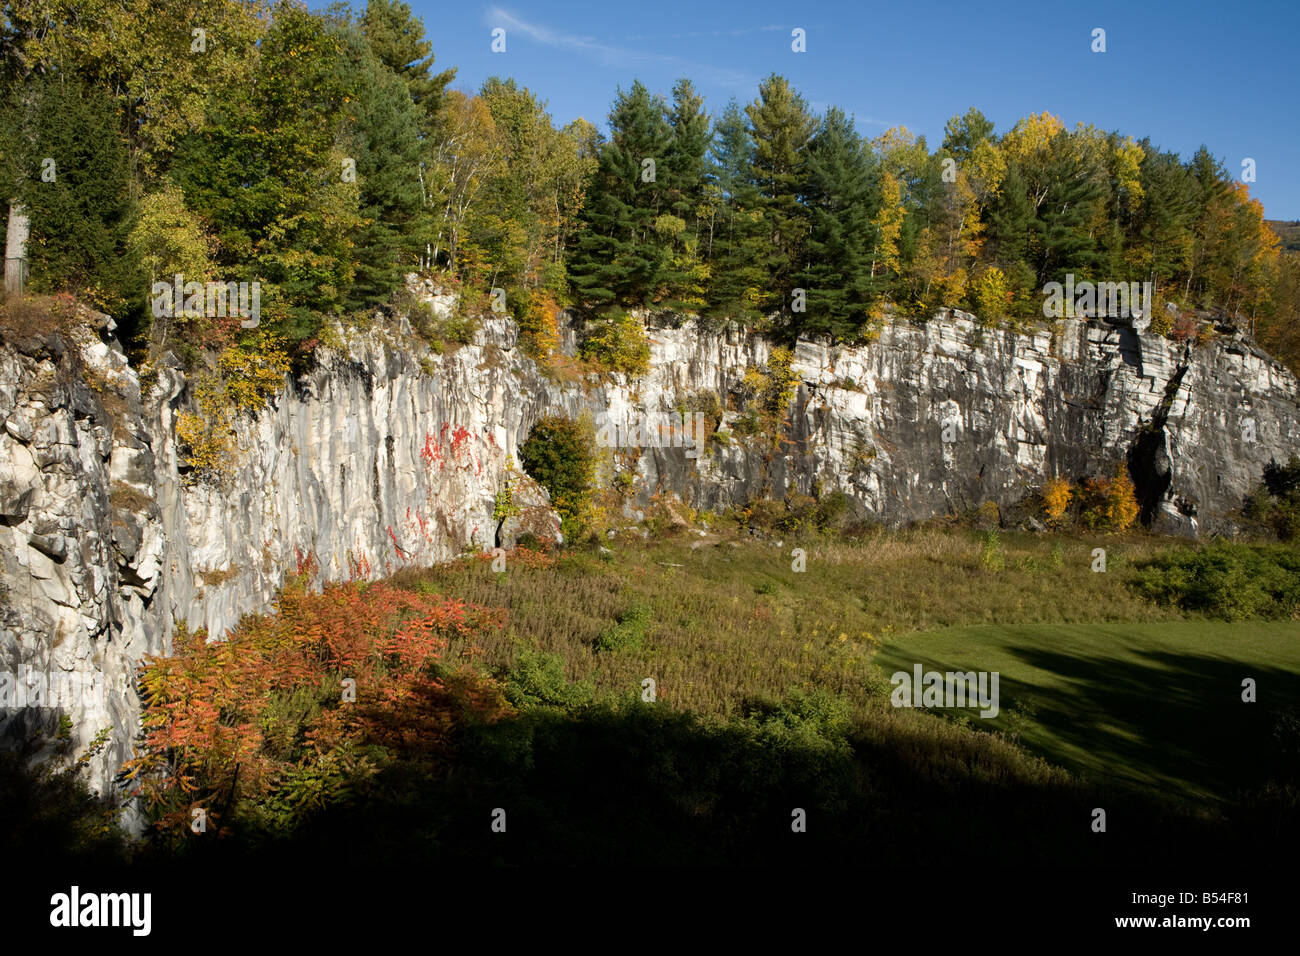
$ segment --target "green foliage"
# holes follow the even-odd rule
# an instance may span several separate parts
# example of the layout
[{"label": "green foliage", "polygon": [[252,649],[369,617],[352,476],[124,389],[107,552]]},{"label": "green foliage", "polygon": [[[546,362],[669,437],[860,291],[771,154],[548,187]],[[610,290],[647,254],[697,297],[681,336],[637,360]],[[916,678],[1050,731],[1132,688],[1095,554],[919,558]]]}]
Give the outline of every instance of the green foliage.
[{"label": "green foliage", "polygon": [[999,539],[998,529],[992,528],[984,532],[980,554],[980,564],[986,570],[993,572],[1003,571],[1005,565],[1005,553]]},{"label": "green foliage", "polygon": [[[642,83],[635,81],[628,92],[619,91],[609,115],[610,139],[600,145],[597,166],[590,183],[570,263],[570,277],[578,297],[588,308],[609,304],[648,305],[658,301],[669,263],[669,241],[653,227],[664,208],[674,169],[667,159],[674,132],[666,116],[668,107],[661,97],[653,97]],[[654,162],[654,180],[648,183],[647,161]]]},{"label": "green foliage", "polygon": [[88,86],[71,77],[47,75],[33,81],[26,93],[13,148],[13,163],[4,186],[13,190],[30,217],[31,231],[27,247],[31,290],[36,293],[66,291],[77,293],[110,314],[124,316],[130,305],[142,303],[145,289],[138,258],[130,254],[128,238],[138,213],[133,197],[127,148],[119,129],[114,102],[99,87]]},{"label": "green foliage", "polygon": [[609,369],[633,377],[644,375],[649,370],[650,346],[643,324],[634,316],[620,308],[614,307],[604,311],[601,317],[589,325],[580,349],[581,354],[586,358],[593,359]]},{"label": "green foliage", "polygon": [[505,678],[505,697],[517,707],[556,707],[567,710],[580,708],[593,700],[593,686],[587,682],[569,682],[565,676],[565,661],[561,655],[523,647],[518,650],[514,664]]},{"label": "green foliage", "polygon": [[512,461],[508,460],[506,473],[503,479],[502,488],[497,492],[494,502],[493,520],[499,523],[511,517],[518,516],[522,512],[515,502],[513,494],[515,480]]},{"label": "green foliage", "polygon": [[764,294],[758,304],[763,313],[779,309],[788,313],[796,263],[802,259],[809,228],[808,208],[797,199],[804,185],[808,145],[818,125],[806,102],[783,77],[773,74],[760,83],[758,96],[745,110],[754,147],[747,177],[758,192],[757,211],[762,218],[766,246],[758,248]]},{"label": "green foliage", "polygon": [[449,349],[469,344],[474,341],[474,335],[480,324],[479,319],[467,311],[456,309],[445,315],[438,315],[431,302],[412,302],[402,294],[395,300],[399,309],[405,311],[414,330],[437,353],[441,354]]},{"label": "green foliage", "polygon": [[549,492],[552,505],[563,518],[581,520],[585,517],[595,479],[594,435],[590,426],[571,420],[552,416],[540,419],[533,427],[520,450],[520,462],[526,472]]},{"label": "green foliage", "polygon": [[1137,593],[1153,601],[1229,620],[1291,618],[1300,610],[1300,554],[1295,549],[1278,545],[1254,545],[1219,543],[1196,549],[1180,549],[1139,564],[1133,585]]},{"label": "green foliage", "polygon": [[345,104],[359,95],[359,78],[347,69],[342,35],[304,9],[283,2],[261,43],[256,68],[239,80],[214,91],[206,124],[186,137],[179,147],[174,177],[189,199],[213,225],[220,243],[218,263],[225,278],[262,282],[262,324],[272,325],[292,343],[308,340],[318,332],[323,316],[340,312],[356,272],[352,251],[353,236],[361,223],[358,183],[342,181],[344,152],[336,147]]},{"label": "green foliage", "polygon": [[772,745],[778,747],[805,746],[836,751],[847,754],[853,752],[847,738],[852,724],[852,704],[847,700],[820,688],[807,691],[797,687],[791,689],[779,703],[753,702],[746,707],[745,719]]},{"label": "green foliage", "polygon": [[806,261],[810,264],[792,280],[807,293],[807,315],[796,316],[801,332],[830,335],[838,339],[855,339],[868,321],[872,296],[870,253],[876,242],[874,218],[879,205],[874,159],[843,112],[831,107],[809,146],[803,199],[810,210],[811,228],[807,241]]},{"label": "green foliage", "polygon": [[1269,527],[1282,541],[1291,541],[1300,535],[1300,456],[1293,455],[1285,466],[1273,461],[1264,467],[1262,482],[1247,499],[1244,510],[1248,517]]},{"label": "green foliage", "polygon": [[446,87],[454,78],[456,70],[452,68],[436,74],[431,73],[435,58],[432,54],[432,45],[424,36],[424,26],[421,20],[414,16],[408,4],[399,0],[367,0],[361,23],[370,49],[384,67],[403,82],[411,102],[421,113],[420,131],[425,135],[433,132],[439,118]]},{"label": "green foliage", "polygon": [[778,440],[798,383],[798,375],[792,368],[793,354],[786,348],[776,347],[772,351],[763,367],[749,367],[744,375],[740,397],[743,413],[735,422],[735,429],[740,435],[764,435],[771,443]]},{"label": "green foliage", "polygon": [[[1071,130],[1049,113],[1025,117],[1000,135],[976,108],[949,119],[938,151],[902,127],[864,143],[843,110],[831,105],[818,117],[786,77],[769,75],[748,104],[730,103],[714,120],[697,88],[683,77],[665,98],[635,81],[611,103],[608,139],[582,119],[556,129],[541,95],[510,78],[488,77],[476,94],[447,89],[455,70],[437,72],[424,25],[403,0],[368,0],[359,14],[337,6],[316,14],[293,0],[268,5],[212,0],[203,7],[209,49],[192,56],[185,30],[139,30],[139,24],[189,22],[193,11],[178,0],[22,0],[7,9],[0,58],[7,94],[0,103],[0,157],[8,194],[31,212],[30,273],[33,292],[69,290],[121,318],[127,336],[177,351],[190,363],[231,343],[229,324],[169,320],[152,329],[140,312],[150,278],[175,274],[262,283],[262,318],[298,356],[319,345],[322,328],[387,300],[409,272],[444,267],[447,285],[464,289],[508,288],[529,354],[544,362],[557,352],[559,308],[574,303],[590,314],[616,306],[699,314],[706,329],[737,321],[762,332],[868,340],[890,310],[926,317],[943,308],[971,308],[987,327],[1006,320],[1019,330],[1041,319],[1042,286],[1071,272],[1082,281],[1153,281],[1156,334],[1182,335],[1162,309],[1165,300],[1245,326],[1286,362],[1300,357],[1300,259],[1280,246],[1257,201],[1204,147],[1186,160],[1139,140],[1081,125]],[[613,313],[593,323],[592,355],[633,375],[645,351],[633,328]],[[462,326],[430,337],[443,348],[465,338]],[[41,183],[40,163],[54,158],[58,180]],[[805,311],[793,311],[795,288],[806,291]]]},{"label": "green foliage", "polygon": [[[420,164],[426,153],[422,136],[433,122],[426,108],[434,109],[441,96],[441,87],[422,76],[398,76],[375,54],[355,28],[342,32],[341,84],[356,95],[345,98],[349,130],[342,149],[355,168],[358,213],[362,218],[352,238],[356,273],[345,298],[347,308],[361,308],[382,300],[391,290],[400,286],[406,273],[416,271],[426,242],[432,238],[432,215],[425,205],[420,178]],[[398,12],[385,0],[372,0],[367,8],[368,23],[389,25],[382,12]],[[428,43],[401,47],[402,54],[428,49]],[[411,68],[421,75],[428,67],[417,63]],[[416,88],[420,90],[421,101],[413,100]]]},{"label": "green foliage", "polygon": [[629,650],[640,650],[644,645],[647,629],[651,622],[653,610],[649,603],[642,601],[636,601],[618,615],[617,623],[605,629],[596,639],[595,646],[600,651],[611,652]]}]

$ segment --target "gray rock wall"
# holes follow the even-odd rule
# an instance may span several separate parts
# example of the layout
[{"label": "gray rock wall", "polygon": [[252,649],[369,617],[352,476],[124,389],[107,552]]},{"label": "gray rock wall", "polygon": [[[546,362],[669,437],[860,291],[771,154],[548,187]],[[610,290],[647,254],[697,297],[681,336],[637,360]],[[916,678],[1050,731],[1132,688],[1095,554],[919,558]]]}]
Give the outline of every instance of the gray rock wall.
[{"label": "gray rock wall", "polygon": [[[638,416],[667,412],[698,392],[733,393],[748,367],[766,363],[772,346],[756,336],[652,327],[652,368],[645,377],[557,384],[524,357],[511,320],[492,317],[473,344],[439,357],[398,332],[361,334],[280,393],[267,409],[239,420],[234,473],[220,484],[189,481],[176,454],[175,420],[187,397],[182,373],[164,367],[146,393],[121,353],[100,343],[34,339],[0,349],[0,673],[13,705],[19,674],[60,675],[82,683],[57,706],[0,708],[0,734],[12,745],[71,718],[68,754],[79,753],[105,727],[111,735],[88,769],[95,788],[107,791],[137,732],[139,705],[128,678],[142,655],[169,651],[175,621],[220,637],[245,614],[264,610],[286,577],[310,555],[322,581],[377,576],[509,542],[518,520],[499,530],[493,504],[532,425],[541,414]],[[715,442],[696,460],[677,448],[642,448],[630,455],[638,480],[631,511],[665,490],[698,507],[718,509],[796,490],[844,491],[860,514],[894,524],[996,501],[1010,506],[1049,477],[1108,474],[1127,460],[1153,527],[1182,534],[1232,531],[1232,512],[1259,479],[1264,464],[1300,451],[1300,387],[1284,368],[1240,340],[1222,339],[1195,351],[1127,327],[1072,319],[1030,336],[978,331],[971,317],[957,312],[923,324],[893,323],[868,347],[799,342],[793,363],[800,379],[783,448],[774,456],[746,441]],[[511,483],[530,529],[558,533],[544,490],[516,472]],[[566,351],[577,346],[574,329],[564,329]]]}]

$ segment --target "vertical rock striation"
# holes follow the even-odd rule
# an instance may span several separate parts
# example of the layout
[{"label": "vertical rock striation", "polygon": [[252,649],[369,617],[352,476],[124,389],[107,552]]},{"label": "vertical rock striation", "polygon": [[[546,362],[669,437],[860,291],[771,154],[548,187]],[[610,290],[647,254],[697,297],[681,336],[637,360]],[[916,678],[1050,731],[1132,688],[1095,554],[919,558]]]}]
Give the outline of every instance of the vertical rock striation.
[{"label": "vertical rock striation", "polygon": [[[645,416],[680,409],[710,391],[726,404],[748,369],[768,361],[771,343],[739,332],[702,333],[693,324],[651,329],[652,367],[647,376],[559,383],[523,355],[512,320],[486,319],[474,344],[438,356],[396,333],[360,333],[285,388],[268,407],[237,422],[237,458],[229,478],[217,483],[191,481],[175,445],[175,418],[188,396],[180,369],[164,366],[146,389],[115,346],[36,336],[0,347],[0,672],[12,675],[0,689],[0,733],[10,745],[57,733],[60,715],[72,720],[67,752],[78,753],[105,727],[110,735],[89,766],[93,786],[107,792],[132,745],[140,711],[130,675],[143,654],[167,652],[177,621],[219,637],[247,614],[265,610],[286,577],[311,560],[321,581],[377,576],[505,543],[521,530],[556,537],[559,527],[544,490],[508,465],[539,415]],[[868,346],[800,341],[792,364],[799,378],[784,441],[774,454],[746,440],[712,441],[698,460],[675,448],[643,448],[631,454],[638,477],[634,506],[667,491],[697,507],[717,509],[791,491],[843,491],[859,514],[894,524],[994,502],[1010,506],[1049,477],[1108,474],[1127,461],[1152,527],[1185,535],[1233,531],[1233,514],[1268,462],[1300,451],[1300,388],[1291,373],[1243,340],[1224,338],[1196,351],[1120,324],[1070,319],[1038,333],[981,332],[971,316],[953,312],[924,323],[893,322]],[[83,690],[49,706],[13,706],[20,674],[77,677]],[[500,529],[494,502],[507,481],[523,515]],[[564,348],[574,351],[577,332],[567,328]]]}]

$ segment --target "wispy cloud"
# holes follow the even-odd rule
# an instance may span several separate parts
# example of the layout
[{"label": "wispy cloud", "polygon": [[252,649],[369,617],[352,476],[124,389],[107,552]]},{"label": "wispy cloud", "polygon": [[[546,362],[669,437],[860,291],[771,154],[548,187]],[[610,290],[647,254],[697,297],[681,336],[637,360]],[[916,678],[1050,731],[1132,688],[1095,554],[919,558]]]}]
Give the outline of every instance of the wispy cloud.
[{"label": "wispy cloud", "polygon": [[644,34],[628,36],[623,39],[630,41],[653,40],[674,40],[704,38],[735,37],[749,35],[756,33],[786,31],[786,27],[779,25],[769,25],[747,28],[724,30],[683,32],[666,34]]},{"label": "wispy cloud", "polygon": [[666,68],[702,81],[730,88],[749,88],[757,85],[758,76],[743,71],[697,63],[675,55],[608,43],[596,38],[558,30],[539,23],[526,21],[500,7],[492,6],[485,12],[485,23],[491,27],[504,27],[507,31],[507,44],[511,32],[519,33],[539,44],[580,54],[605,66],[624,68],[641,64]]},{"label": "wispy cloud", "polygon": [[[870,126],[890,128],[899,124],[889,122],[867,115],[854,113],[846,108],[841,107],[851,118],[860,133],[864,133],[863,127]],[[808,106],[819,115],[824,115],[832,104],[821,100],[811,100]]]}]

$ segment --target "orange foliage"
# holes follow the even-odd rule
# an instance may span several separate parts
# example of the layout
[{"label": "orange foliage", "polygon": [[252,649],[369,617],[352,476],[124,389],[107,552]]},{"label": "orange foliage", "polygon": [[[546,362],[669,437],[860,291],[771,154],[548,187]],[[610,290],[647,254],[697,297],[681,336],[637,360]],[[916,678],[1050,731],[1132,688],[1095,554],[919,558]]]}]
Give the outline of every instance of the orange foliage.
[{"label": "orange foliage", "polygon": [[1042,493],[1045,513],[1049,521],[1053,524],[1058,524],[1065,514],[1068,508],[1073,490],[1070,482],[1060,478],[1052,478],[1045,484]]},{"label": "orange foliage", "polygon": [[[177,635],[172,656],[148,658],[142,680],[144,744],[123,770],[158,814],[160,830],[181,834],[190,825],[190,806],[203,807],[214,824],[277,794],[277,789],[307,766],[347,767],[344,776],[364,777],[373,764],[352,757],[361,747],[380,759],[399,750],[404,758],[430,759],[444,752],[453,723],[466,712],[491,721],[508,709],[495,685],[467,675],[452,675],[453,691],[435,671],[449,637],[471,637],[504,625],[504,614],[440,595],[424,595],[381,584],[330,585],[320,593],[308,593],[301,577],[283,589],[275,615],[245,618],[226,640],[207,644],[204,633]],[[355,701],[344,701],[344,680],[355,680]]]},{"label": "orange foliage", "polygon": [[1137,500],[1135,487],[1127,472],[1126,466],[1121,462],[1117,467],[1115,478],[1086,479],[1081,485],[1080,496],[1084,502],[1083,519],[1090,527],[1118,531],[1126,530],[1136,522],[1140,512],[1140,506]]},{"label": "orange foliage", "polygon": [[525,338],[526,349],[530,355],[542,361],[560,348],[559,316],[560,308],[551,292],[541,289],[535,289],[528,293],[526,308],[521,310],[518,318],[521,331]]}]

